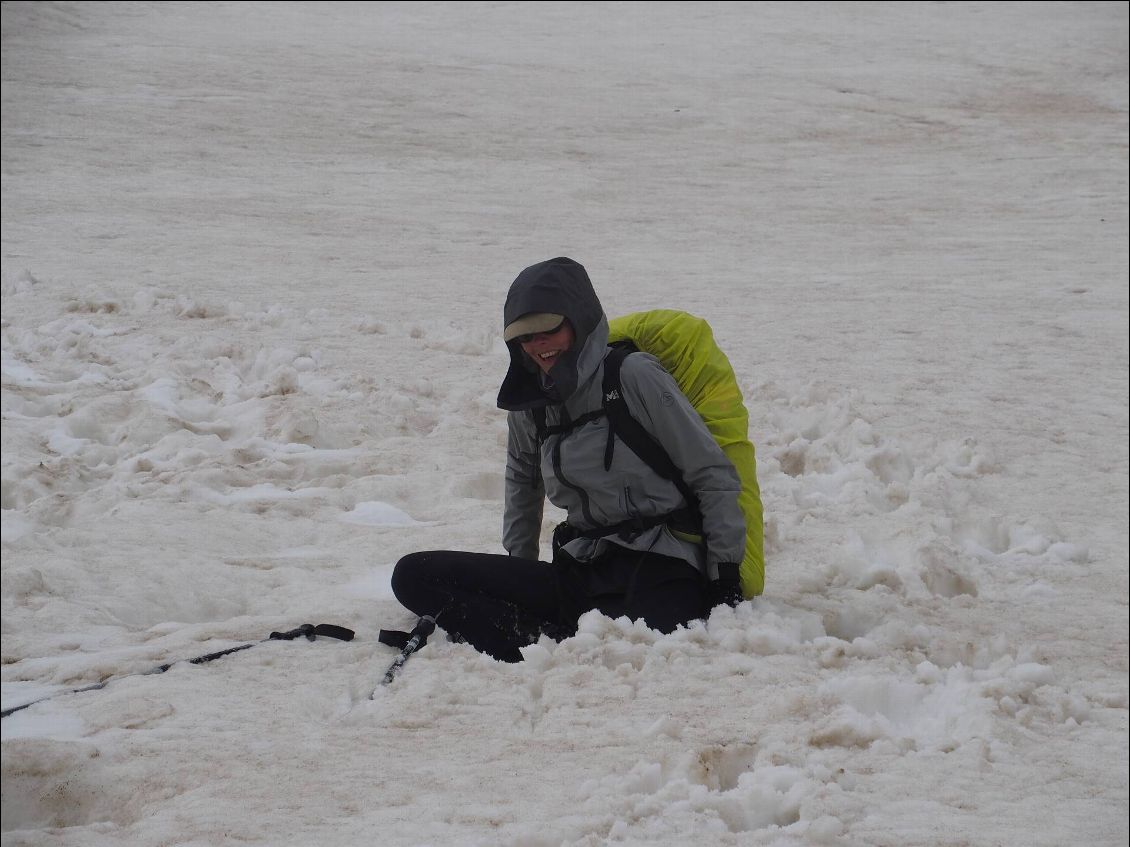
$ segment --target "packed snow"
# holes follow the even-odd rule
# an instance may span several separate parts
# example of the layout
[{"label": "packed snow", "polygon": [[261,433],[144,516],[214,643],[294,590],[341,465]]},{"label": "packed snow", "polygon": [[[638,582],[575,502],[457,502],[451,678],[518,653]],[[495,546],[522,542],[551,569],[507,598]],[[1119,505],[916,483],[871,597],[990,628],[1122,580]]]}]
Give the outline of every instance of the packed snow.
[{"label": "packed snow", "polygon": [[[3,845],[165,845],[594,847],[598,845],[1125,845],[1127,840],[1128,257],[1127,175],[1128,7],[1126,3],[3,3],[3,708],[49,698],[2,719]],[[388,589],[399,556],[435,548],[499,552],[505,419],[493,401],[508,359],[500,337],[504,292],[523,266],[562,254],[585,264],[609,314],[675,307],[706,317],[735,368],[748,406],[766,515],[766,594],[669,635],[589,612],[573,638],[530,645],[521,664],[501,664],[437,633],[388,687],[378,683],[397,653],[376,635],[415,623]],[[306,622],[350,627],[356,639],[269,640]],[[246,644],[254,646],[201,665],[180,661]],[[559,511],[546,510],[543,555]]]}]

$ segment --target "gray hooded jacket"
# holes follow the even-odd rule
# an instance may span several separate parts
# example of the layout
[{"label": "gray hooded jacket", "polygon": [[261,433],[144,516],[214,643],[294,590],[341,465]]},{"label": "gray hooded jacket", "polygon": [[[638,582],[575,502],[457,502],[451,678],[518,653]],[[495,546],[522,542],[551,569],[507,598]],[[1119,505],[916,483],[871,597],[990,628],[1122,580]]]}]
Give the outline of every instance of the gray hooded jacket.
[{"label": "gray hooded jacket", "polygon": [[[533,409],[544,408],[548,427],[563,426],[602,409],[602,380],[608,340],[608,322],[583,266],[568,258],[557,258],[526,268],[512,284],[504,309],[504,326],[530,312],[562,313],[572,324],[576,340],[545,377],[514,340],[508,343],[511,363],[498,396],[498,407],[509,411],[503,545],[512,556],[539,559],[544,498],[568,512],[568,523],[581,530],[664,515],[688,506],[675,484],[658,475],[618,438],[609,471],[604,468],[609,422],[603,415],[561,434],[550,434],[539,444]],[[674,380],[653,356],[640,352],[625,358],[620,374],[624,399],[632,416],[663,446],[701,503],[703,545],[675,535],[666,525],[600,539],[577,538],[565,545],[566,552],[582,562],[601,556],[609,544],[684,559],[715,580],[719,563],[741,563],[745,545],[745,522],[737,500],[741,488],[738,474]]]}]

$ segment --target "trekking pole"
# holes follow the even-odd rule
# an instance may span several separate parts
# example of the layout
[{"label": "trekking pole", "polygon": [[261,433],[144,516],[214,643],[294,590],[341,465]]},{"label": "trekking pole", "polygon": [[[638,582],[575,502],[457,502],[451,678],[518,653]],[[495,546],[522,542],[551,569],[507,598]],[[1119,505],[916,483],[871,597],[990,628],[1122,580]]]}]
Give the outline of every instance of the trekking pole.
[{"label": "trekking pole", "polygon": [[[382,642],[387,644],[391,641],[395,647],[399,642],[398,636],[407,636],[407,640],[403,644],[402,649],[386,672],[382,680],[382,685],[390,684],[408,659],[410,655],[426,644],[428,638],[434,631],[436,627],[436,619],[431,616],[422,616],[409,634],[381,631],[379,638]],[[369,696],[372,700],[376,690]]]},{"label": "trekking pole", "polygon": [[112,682],[129,677],[163,673],[182,661],[194,664],[200,664],[274,640],[293,640],[303,636],[312,642],[318,636],[324,636],[346,641],[352,640],[355,634],[352,630],[331,624],[304,624],[300,627],[284,632],[272,632],[267,639],[234,647],[186,660],[178,660],[161,665],[147,671],[120,675],[90,685],[58,692],[0,712],[0,719],[41,702],[65,695],[101,689]]}]

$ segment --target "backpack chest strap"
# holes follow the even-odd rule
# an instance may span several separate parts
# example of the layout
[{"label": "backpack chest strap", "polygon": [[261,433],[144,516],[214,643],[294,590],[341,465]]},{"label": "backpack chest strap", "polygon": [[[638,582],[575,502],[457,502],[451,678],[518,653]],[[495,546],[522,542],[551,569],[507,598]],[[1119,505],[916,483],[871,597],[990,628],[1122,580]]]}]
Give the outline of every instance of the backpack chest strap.
[{"label": "backpack chest strap", "polygon": [[546,424],[545,408],[535,410],[535,422],[537,426],[539,439],[543,440],[549,435],[562,435],[579,428],[591,422],[604,417],[606,413],[603,409],[588,413],[574,420],[567,420],[559,424],[551,426]]}]

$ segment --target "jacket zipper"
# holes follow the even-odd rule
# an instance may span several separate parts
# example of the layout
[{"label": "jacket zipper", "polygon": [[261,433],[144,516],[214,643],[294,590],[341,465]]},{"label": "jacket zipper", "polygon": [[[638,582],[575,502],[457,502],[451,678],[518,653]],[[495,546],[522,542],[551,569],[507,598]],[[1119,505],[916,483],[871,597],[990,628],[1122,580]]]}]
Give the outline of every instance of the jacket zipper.
[{"label": "jacket zipper", "polygon": [[555,477],[563,485],[576,493],[580,500],[582,515],[588,524],[595,527],[599,525],[591,513],[588,494],[585,489],[569,481],[562,472],[561,459],[561,444],[566,434],[556,436],[551,449],[552,464]]}]

